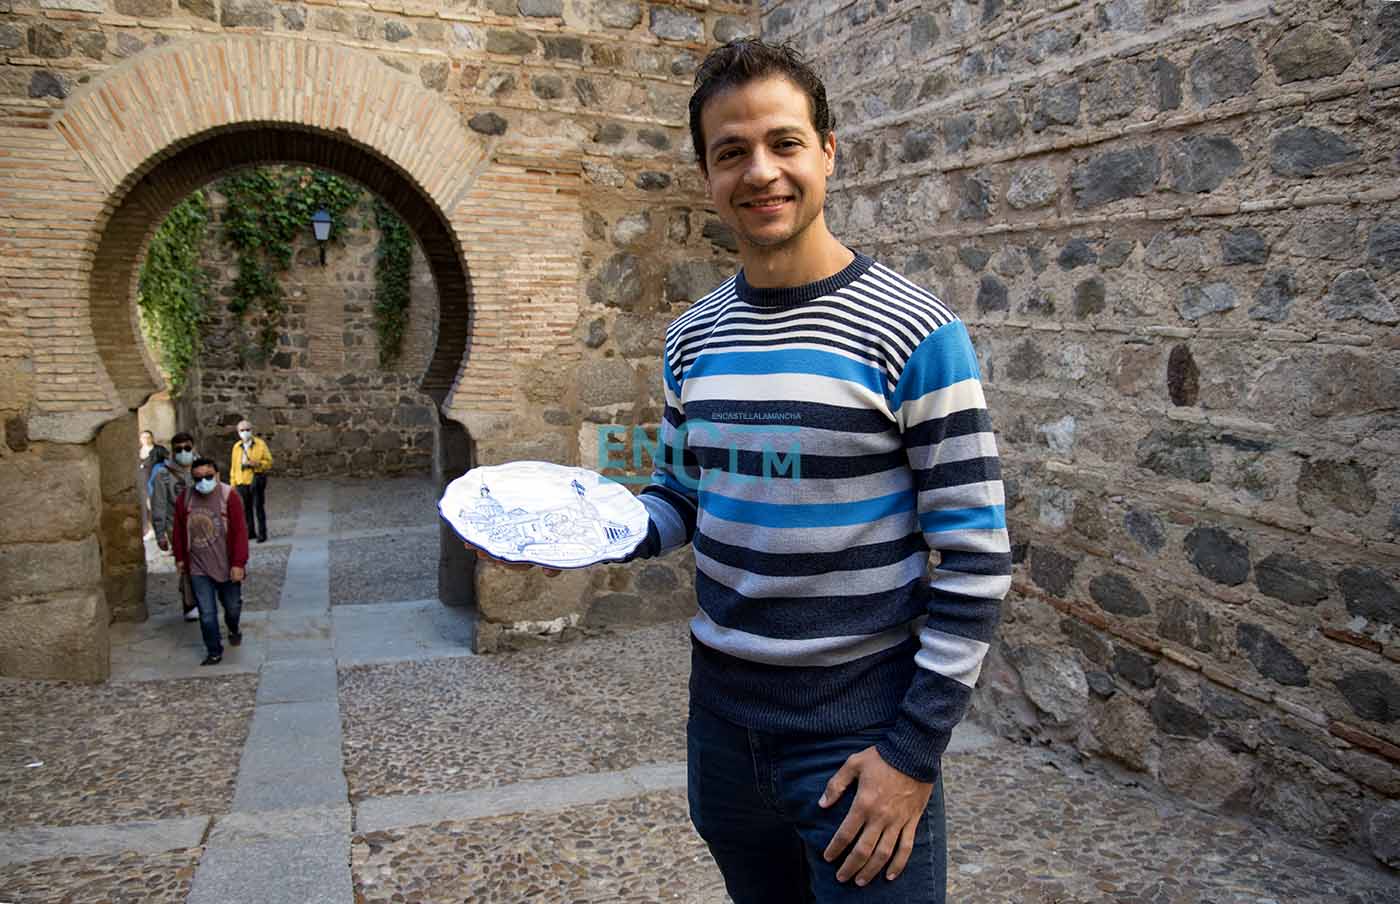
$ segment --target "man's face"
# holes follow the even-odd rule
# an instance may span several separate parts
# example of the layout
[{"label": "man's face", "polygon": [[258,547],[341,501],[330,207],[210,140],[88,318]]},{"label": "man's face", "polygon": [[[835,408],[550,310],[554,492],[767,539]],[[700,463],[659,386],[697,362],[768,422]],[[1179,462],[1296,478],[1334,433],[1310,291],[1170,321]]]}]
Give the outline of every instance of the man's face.
[{"label": "man's face", "polygon": [[812,125],[809,101],[805,94],[788,79],[777,75],[745,84],[708,100],[700,114],[705,143],[706,181],[710,200],[721,218],[736,232],[741,241],[762,248],[776,248],[800,238],[822,214],[827,178],[834,171],[835,139],[831,134],[822,142]]},{"label": "man's face", "polygon": [[247,421],[240,421],[238,424],[236,429],[240,432],[247,431],[251,431],[252,427],[251,423]]},{"label": "man's face", "polygon": [[194,469],[191,473],[193,478],[196,482],[203,479],[216,477],[216,471],[214,467],[209,465],[203,465]]}]

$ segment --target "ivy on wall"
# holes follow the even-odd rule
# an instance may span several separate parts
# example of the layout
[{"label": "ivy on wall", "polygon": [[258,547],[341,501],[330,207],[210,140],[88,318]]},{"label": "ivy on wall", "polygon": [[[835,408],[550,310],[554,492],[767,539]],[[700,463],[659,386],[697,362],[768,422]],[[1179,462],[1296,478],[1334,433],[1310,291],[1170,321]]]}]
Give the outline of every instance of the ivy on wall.
[{"label": "ivy on wall", "polygon": [[364,192],[357,185],[328,172],[301,167],[276,168],[256,166],[220,180],[218,189],[228,202],[223,221],[223,239],[235,252],[238,270],[228,308],[240,318],[255,310],[260,316],[256,351],[263,361],[274,353],[280,334],[285,307],[278,275],[291,267],[295,237],[309,230],[312,214],[323,208],[331,215],[330,241],[338,241],[345,228],[345,212],[358,203]]},{"label": "ivy on wall", "polygon": [[413,241],[410,231],[400,218],[377,197],[374,203],[376,223],[380,232],[375,271],[376,283],[376,300],[374,308],[374,321],[378,338],[379,360],[381,367],[388,366],[398,359],[407,325],[411,297],[410,286]]},{"label": "ivy on wall", "polygon": [[[216,188],[228,201],[222,217],[222,239],[234,252],[238,267],[227,308],[241,319],[251,312],[259,317],[254,357],[265,362],[276,350],[285,309],[279,275],[291,269],[296,237],[309,235],[312,214],[324,208],[332,218],[330,241],[340,241],[349,225],[346,215],[365,195],[357,185],[327,172],[298,167],[255,167],[222,179]],[[200,266],[210,215],[208,197],[198,190],[175,208],[158,230],[143,264],[138,293],[142,325],[157,352],[174,394],[178,395],[201,348],[201,328],[209,292],[208,277]],[[405,223],[377,197],[372,205],[380,239],[376,257],[374,318],[381,367],[388,367],[399,358],[408,323],[413,237]]]},{"label": "ivy on wall", "polygon": [[183,389],[191,366],[199,354],[208,282],[200,262],[209,216],[207,197],[203,191],[196,191],[175,207],[156,231],[142,266],[138,283],[137,301],[143,330],[158,353],[160,366],[169,381],[172,395],[178,396]]}]

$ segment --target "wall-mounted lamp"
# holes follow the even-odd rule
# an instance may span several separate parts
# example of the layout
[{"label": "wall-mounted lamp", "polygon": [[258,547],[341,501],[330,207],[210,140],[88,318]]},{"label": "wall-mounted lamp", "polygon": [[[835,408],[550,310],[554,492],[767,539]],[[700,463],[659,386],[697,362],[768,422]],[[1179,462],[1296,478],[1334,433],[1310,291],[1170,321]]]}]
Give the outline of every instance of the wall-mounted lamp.
[{"label": "wall-mounted lamp", "polygon": [[324,209],[320,209],[312,216],[312,222],[315,238],[320,247],[320,266],[326,266],[326,244],[329,239],[332,223],[331,215]]}]

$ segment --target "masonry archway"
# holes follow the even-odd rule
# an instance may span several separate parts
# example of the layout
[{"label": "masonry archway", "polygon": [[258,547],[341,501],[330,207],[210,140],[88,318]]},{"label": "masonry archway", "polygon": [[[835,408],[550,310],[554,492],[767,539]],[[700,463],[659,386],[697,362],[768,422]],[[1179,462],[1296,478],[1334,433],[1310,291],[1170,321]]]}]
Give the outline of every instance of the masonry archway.
[{"label": "masonry archway", "polygon": [[[36,438],[72,443],[95,437],[98,461],[125,461],[136,433],[135,411],[162,383],[139,334],[135,302],[137,279],[147,246],[165,215],[189,193],[238,168],[262,164],[302,164],[348,176],[384,200],[413,231],[430,266],[439,298],[435,340],[419,384],[441,414],[434,435],[434,476],[457,474],[471,463],[471,444],[462,422],[508,409],[508,394],[498,386],[464,394],[455,417],[451,410],[455,388],[472,381],[468,352],[479,353],[489,374],[493,358],[503,358],[509,304],[490,304],[484,317],[477,312],[467,261],[484,245],[487,274],[511,269],[490,247],[502,224],[491,222],[493,185],[477,185],[484,172],[519,167],[491,159],[499,141],[466,130],[459,112],[409,78],[387,69],[372,54],[341,47],[258,36],[222,36],[159,48],[110,71],[73,96],[54,125],[91,181],[86,197],[104,199],[93,220],[86,277],[73,280],[74,292],[85,290],[90,333],[67,344],[55,335],[53,353],[36,356],[36,378],[72,372],[64,353],[83,355],[107,404],[66,405],[60,398],[37,399],[31,420]],[[78,659],[62,666],[64,676],[102,678],[108,673],[107,624],[111,616],[144,618],[144,554],[130,518],[135,502],[129,466],[100,467],[97,517],[102,593],[77,593],[36,644],[35,660],[58,644]],[[445,602],[467,602],[471,595],[473,561],[444,533],[438,583]],[[52,668],[19,666],[19,670],[43,676]],[[36,381],[60,386],[81,381]]]}]

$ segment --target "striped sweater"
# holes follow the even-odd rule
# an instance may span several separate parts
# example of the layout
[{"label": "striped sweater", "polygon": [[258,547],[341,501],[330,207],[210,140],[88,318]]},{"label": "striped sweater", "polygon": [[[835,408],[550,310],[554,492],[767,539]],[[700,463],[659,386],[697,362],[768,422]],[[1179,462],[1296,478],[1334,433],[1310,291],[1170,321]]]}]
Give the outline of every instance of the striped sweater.
[{"label": "striped sweater", "polygon": [[1009,586],[1011,563],[999,462],[974,351],[963,323],[937,298],[859,253],[848,267],[828,279],[795,288],[757,289],[739,272],[680,316],[667,330],[663,371],[665,400],[661,459],[643,496],[663,552],[693,542],[699,610],[692,621],[692,700],[737,724],[765,731],[834,734],[888,724],[879,752],[890,765],[920,780],[932,781],[953,727],[964,715]]}]

